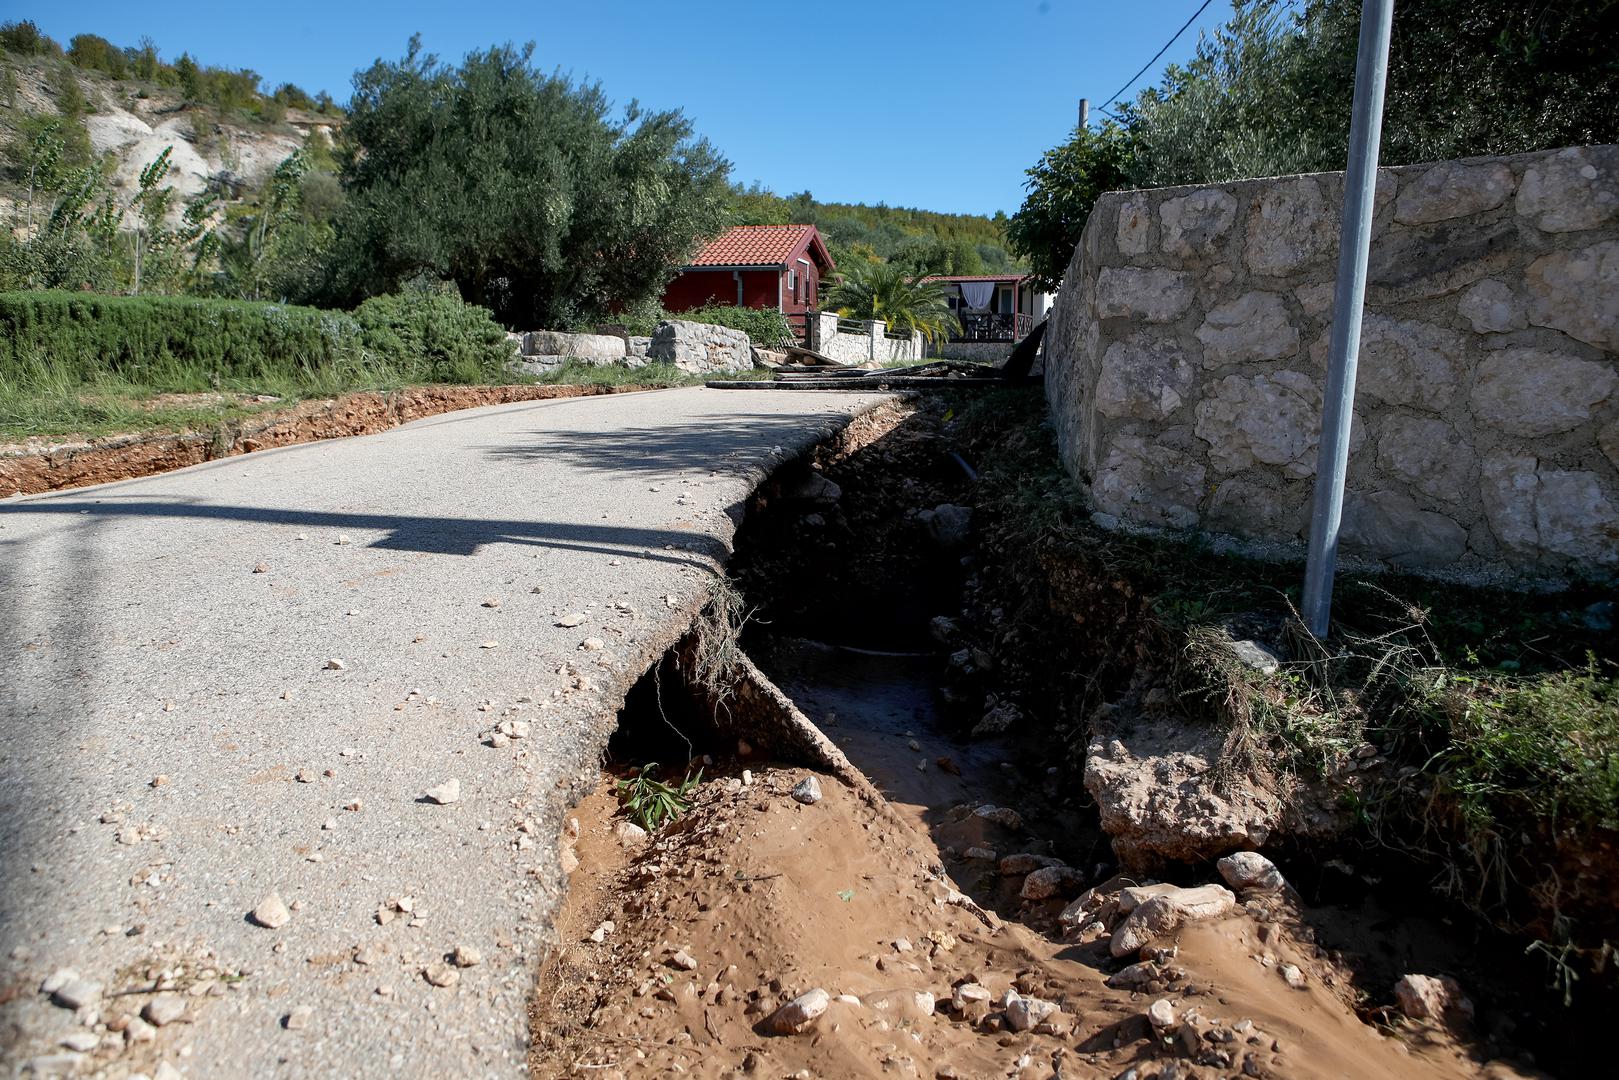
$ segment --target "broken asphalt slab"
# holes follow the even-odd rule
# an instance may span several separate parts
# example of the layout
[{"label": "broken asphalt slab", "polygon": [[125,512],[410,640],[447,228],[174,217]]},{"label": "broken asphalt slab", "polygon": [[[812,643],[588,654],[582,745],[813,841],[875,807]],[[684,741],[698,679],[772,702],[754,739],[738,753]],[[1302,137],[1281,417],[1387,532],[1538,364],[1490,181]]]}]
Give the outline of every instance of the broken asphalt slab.
[{"label": "broken asphalt slab", "polygon": [[885,398],[880,394],[724,394],[695,389],[488,407],[436,417],[375,435],[260,452],[144,479],[0,503],[0,957],[0,1060],[154,1073],[163,1061],[188,1076],[512,1076],[525,1070],[526,1006],[562,883],[556,842],[566,807],[592,779],[624,691],[685,629],[727,555],[743,501],[762,478]]}]

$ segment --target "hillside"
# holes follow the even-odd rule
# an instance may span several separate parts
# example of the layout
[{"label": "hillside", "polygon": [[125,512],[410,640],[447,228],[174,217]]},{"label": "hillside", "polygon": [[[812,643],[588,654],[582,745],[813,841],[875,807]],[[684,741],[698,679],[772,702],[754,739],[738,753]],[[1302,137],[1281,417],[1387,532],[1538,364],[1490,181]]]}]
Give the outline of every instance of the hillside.
[{"label": "hillside", "polygon": [[994,273],[1023,268],[1007,250],[1003,229],[1006,218],[1002,212],[992,218],[980,215],[942,213],[918,209],[816,201],[808,192],[785,197],[754,187],[734,190],[735,213],[741,224],[816,224],[839,264],[853,258],[902,259],[941,273]]},{"label": "hillside", "polygon": [[227,204],[243,198],[273,172],[278,164],[313,138],[328,146],[342,123],[341,111],[324,99],[318,104],[294,87],[283,87],[276,95],[259,92],[255,73],[199,67],[186,56],[173,66],[156,61],[143,78],[132,64],[101,62],[113,72],[87,65],[83,48],[64,51],[45,38],[32,47],[15,39],[14,25],[0,36],[0,142],[6,148],[4,172],[0,174],[0,213],[8,214],[28,195],[29,146],[45,125],[56,123],[65,143],[62,166],[70,168],[98,164],[110,188],[125,201],[136,190],[141,172],[167,147],[172,147],[166,184],[180,194],[170,211],[178,215],[183,199],[213,188]]}]

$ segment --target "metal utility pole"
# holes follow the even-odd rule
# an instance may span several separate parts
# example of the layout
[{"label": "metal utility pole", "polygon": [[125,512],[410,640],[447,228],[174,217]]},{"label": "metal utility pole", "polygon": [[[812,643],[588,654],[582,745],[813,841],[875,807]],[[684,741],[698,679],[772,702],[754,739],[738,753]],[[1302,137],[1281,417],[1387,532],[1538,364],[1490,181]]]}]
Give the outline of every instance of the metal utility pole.
[{"label": "metal utility pole", "polygon": [[1393,9],[1393,0],[1362,0],[1362,5],[1349,151],[1345,183],[1335,298],[1302,611],[1309,631],[1319,639],[1328,633],[1354,399]]},{"label": "metal utility pole", "polygon": [[1081,98],[1079,103],[1078,116],[1078,128],[1083,129],[1088,125],[1089,103],[1088,98]]}]

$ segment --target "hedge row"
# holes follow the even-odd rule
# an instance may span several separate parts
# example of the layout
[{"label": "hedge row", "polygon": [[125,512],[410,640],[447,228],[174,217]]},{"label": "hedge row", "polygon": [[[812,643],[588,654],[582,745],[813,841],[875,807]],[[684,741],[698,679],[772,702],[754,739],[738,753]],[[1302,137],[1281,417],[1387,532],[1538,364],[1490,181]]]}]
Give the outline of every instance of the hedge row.
[{"label": "hedge row", "polygon": [[623,325],[630,334],[650,335],[658,322],[668,318],[723,326],[747,333],[753,344],[766,348],[776,348],[785,338],[792,338],[793,334],[781,312],[773,309],[755,309],[743,307],[714,305],[683,312],[668,312],[655,307],[630,313],[623,318]]},{"label": "hedge row", "polygon": [[22,377],[41,370],[86,384],[108,374],[136,383],[158,386],[199,370],[223,378],[302,377],[349,366],[421,381],[472,382],[499,376],[513,349],[488,312],[449,296],[418,294],[374,298],[351,313],[269,303],[176,297],[126,297],[56,291],[0,293],[0,376]]}]

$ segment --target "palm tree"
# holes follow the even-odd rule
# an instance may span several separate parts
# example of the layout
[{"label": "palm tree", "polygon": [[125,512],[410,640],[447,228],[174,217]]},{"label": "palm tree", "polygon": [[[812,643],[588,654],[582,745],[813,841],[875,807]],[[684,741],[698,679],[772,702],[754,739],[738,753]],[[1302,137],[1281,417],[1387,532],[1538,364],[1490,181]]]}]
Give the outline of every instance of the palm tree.
[{"label": "palm tree", "polygon": [[883,320],[892,329],[905,332],[919,332],[930,341],[946,336],[957,324],[955,315],[949,309],[943,284],[910,276],[905,267],[890,263],[861,261],[852,264],[843,279],[831,292],[829,303],[848,318]]}]

